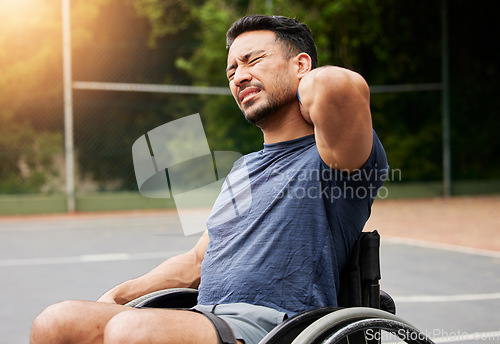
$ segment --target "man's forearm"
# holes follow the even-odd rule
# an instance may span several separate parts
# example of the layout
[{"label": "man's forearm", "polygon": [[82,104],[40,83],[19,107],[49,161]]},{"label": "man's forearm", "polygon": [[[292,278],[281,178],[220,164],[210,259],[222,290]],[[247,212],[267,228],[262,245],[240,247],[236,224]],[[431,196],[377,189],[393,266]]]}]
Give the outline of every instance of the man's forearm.
[{"label": "man's forearm", "polygon": [[197,288],[201,279],[201,265],[209,240],[208,232],[205,232],[194,247],[190,251],[168,259],[149,272],[137,278],[125,282],[112,289],[103,295],[99,300],[101,302],[124,304],[148,293],[164,289],[186,287]]},{"label": "man's forearm", "polygon": [[187,287],[194,288],[198,287],[200,280],[200,264],[190,251],[184,254],[170,258],[165,261],[149,272],[137,278],[126,281],[115,287],[102,296],[98,301],[111,303],[124,304],[148,293],[163,289]]}]

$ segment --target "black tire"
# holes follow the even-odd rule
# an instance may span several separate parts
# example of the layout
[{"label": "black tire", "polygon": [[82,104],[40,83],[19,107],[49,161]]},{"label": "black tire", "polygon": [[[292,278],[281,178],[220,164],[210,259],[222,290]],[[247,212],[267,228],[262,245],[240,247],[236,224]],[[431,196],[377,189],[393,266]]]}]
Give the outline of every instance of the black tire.
[{"label": "black tire", "polygon": [[154,292],[151,293],[138,298],[126,304],[126,306],[137,308],[190,308],[196,305],[198,292],[197,290],[188,288],[174,288],[172,289],[167,289]]}]

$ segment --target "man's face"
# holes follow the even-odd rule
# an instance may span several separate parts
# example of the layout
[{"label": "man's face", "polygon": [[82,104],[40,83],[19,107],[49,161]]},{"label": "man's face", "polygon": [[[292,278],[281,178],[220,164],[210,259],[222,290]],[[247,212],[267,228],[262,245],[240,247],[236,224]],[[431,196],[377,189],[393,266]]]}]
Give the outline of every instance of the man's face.
[{"label": "man's face", "polygon": [[264,125],[264,121],[296,101],[296,88],[299,80],[293,78],[291,59],[284,58],[283,44],[276,40],[276,36],[273,32],[261,30],[243,33],[235,39],[228,53],[227,75],[232,94],[246,118],[249,122],[260,126]]}]

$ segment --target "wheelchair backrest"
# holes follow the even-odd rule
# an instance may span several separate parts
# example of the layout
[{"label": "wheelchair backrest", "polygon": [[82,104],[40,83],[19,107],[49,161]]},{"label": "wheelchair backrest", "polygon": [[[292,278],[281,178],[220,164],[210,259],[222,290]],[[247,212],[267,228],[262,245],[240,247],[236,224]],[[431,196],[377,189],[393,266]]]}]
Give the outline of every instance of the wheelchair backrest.
[{"label": "wheelchair backrest", "polygon": [[338,305],[341,307],[365,307],[380,308],[380,277],[381,279],[379,254],[380,244],[380,235],[376,230],[371,232],[362,232],[356,241],[350,255],[349,259],[340,276],[340,290],[338,294]]}]

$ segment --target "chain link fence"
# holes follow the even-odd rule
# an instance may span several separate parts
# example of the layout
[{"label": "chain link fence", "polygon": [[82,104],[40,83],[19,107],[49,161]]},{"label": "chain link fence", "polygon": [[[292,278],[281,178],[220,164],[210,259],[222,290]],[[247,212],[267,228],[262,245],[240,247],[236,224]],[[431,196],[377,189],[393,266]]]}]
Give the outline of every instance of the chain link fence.
[{"label": "chain link fence", "polygon": [[[132,7],[113,2],[99,17],[86,22],[81,19],[83,8],[92,9],[91,1],[86,6],[77,4],[71,8],[72,68],[72,99],[75,207],[77,211],[158,208],[174,206],[171,201],[145,199],[138,192],[133,166],[131,148],[135,140],[150,130],[175,119],[198,113],[206,124],[207,135],[211,149],[236,151],[244,153],[261,148],[260,131],[244,121],[226,87],[194,87],[191,77],[176,66],[177,57],[189,57],[197,47],[196,39],[181,32],[158,40],[153,49],[148,42],[150,29],[146,21],[135,13]],[[0,214],[13,214],[68,211],[66,187],[62,42],[61,6],[54,6],[45,12],[40,3],[25,9],[14,19],[8,13],[13,11],[2,3],[0,14],[0,85],[2,89],[0,96]],[[404,142],[405,148],[396,140],[387,139],[383,142],[395,161],[409,161],[403,173],[417,169],[435,177],[441,173],[441,138],[441,82],[416,85],[372,86],[372,109],[374,123],[382,138],[390,120],[390,130],[400,127],[427,133]],[[437,182],[415,186],[420,191],[427,188],[423,195],[437,196],[442,194],[442,184]],[[429,164],[412,167],[406,151],[425,155]],[[475,193],[492,191],[490,183],[472,187]],[[224,117],[221,125],[210,120],[216,116]],[[213,101],[216,97],[218,104],[214,111]],[[384,113],[390,106],[394,114]],[[500,189],[495,183],[493,190]],[[168,85],[190,85],[185,87]]]}]

